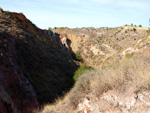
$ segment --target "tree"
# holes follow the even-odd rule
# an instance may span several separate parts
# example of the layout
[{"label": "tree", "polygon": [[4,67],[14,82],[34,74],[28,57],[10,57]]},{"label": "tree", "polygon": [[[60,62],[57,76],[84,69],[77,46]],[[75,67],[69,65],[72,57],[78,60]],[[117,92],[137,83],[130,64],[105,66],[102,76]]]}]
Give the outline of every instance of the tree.
[{"label": "tree", "polygon": [[51,26],[50,28],[49,26],[48,30],[52,30]]},{"label": "tree", "polygon": [[133,26],[133,23],[131,23],[131,26]]},{"label": "tree", "polygon": [[139,25],[139,27],[142,27],[142,25]]},{"label": "tree", "polygon": [[0,6],[0,12],[3,12],[3,10]]},{"label": "tree", "polygon": [[2,10],[3,12],[3,10],[0,6],[0,10]]},{"label": "tree", "polygon": [[136,30],[134,27],[133,29],[134,33]]},{"label": "tree", "polygon": [[54,27],[54,29],[57,29],[57,27]]}]

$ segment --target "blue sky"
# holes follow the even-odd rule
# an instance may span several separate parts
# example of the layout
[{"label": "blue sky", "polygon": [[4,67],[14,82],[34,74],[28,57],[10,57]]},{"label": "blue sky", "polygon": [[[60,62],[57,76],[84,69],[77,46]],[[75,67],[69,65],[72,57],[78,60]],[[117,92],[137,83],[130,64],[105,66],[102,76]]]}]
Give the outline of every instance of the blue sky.
[{"label": "blue sky", "polygon": [[4,10],[16,12],[20,12],[24,13],[27,18],[31,20],[34,24],[41,28],[46,29],[49,27],[68,27],[72,28],[79,27],[113,27],[122,26],[126,24],[130,24],[132,23],[138,25],[140,24],[145,27],[149,27],[150,11],[150,0],[0,0],[0,5]]}]

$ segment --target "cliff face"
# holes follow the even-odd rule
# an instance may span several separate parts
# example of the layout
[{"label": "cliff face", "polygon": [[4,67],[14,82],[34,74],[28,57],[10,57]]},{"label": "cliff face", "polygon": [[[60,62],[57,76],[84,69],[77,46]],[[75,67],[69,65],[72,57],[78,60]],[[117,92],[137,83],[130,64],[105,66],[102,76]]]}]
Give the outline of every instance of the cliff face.
[{"label": "cliff face", "polygon": [[52,102],[57,96],[62,95],[62,93],[70,89],[73,84],[73,80],[72,77],[74,72],[78,67],[73,60],[71,56],[72,52],[69,45],[71,43],[69,39],[65,38],[65,36],[61,39],[62,35],[56,34],[51,31],[42,30],[38,28],[22,14],[1,11],[0,14],[0,112],[5,113],[30,113],[36,108],[40,105],[45,104],[48,102]]},{"label": "cliff face", "polygon": [[32,86],[24,75],[22,71],[23,70],[20,70],[18,65],[16,61],[17,57],[15,46],[15,44],[14,37],[6,33],[0,33],[0,73],[0,112],[3,113],[26,113],[30,112],[35,108],[37,108],[39,104],[38,103],[37,99],[36,94]]}]

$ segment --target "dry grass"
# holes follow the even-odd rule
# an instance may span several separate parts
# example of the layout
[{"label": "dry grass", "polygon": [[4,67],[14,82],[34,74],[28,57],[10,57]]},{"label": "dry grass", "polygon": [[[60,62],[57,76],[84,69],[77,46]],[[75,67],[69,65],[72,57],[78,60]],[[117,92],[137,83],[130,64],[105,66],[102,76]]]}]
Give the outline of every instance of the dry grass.
[{"label": "dry grass", "polygon": [[78,104],[82,102],[84,98],[87,98],[87,96],[92,95],[90,98],[96,99],[102,95],[105,92],[111,89],[114,89],[120,91],[125,91],[129,89],[130,87],[130,90],[137,91],[143,89],[150,89],[150,54],[145,54],[143,55],[138,56],[134,56],[131,58],[127,58],[123,60],[118,63],[115,63],[108,67],[104,69],[96,70],[92,71],[88,71],[86,72],[80,77],[79,78],[74,87],[66,96],[63,100],[60,100],[53,105],[47,105],[41,113],[72,113],[76,112],[77,106]]},{"label": "dry grass", "polygon": [[49,104],[45,105],[43,110],[37,110],[33,113],[74,113],[77,111],[75,110],[74,110],[72,105],[68,105],[68,98],[65,96],[64,98],[60,98],[55,101],[55,103],[51,104]]}]

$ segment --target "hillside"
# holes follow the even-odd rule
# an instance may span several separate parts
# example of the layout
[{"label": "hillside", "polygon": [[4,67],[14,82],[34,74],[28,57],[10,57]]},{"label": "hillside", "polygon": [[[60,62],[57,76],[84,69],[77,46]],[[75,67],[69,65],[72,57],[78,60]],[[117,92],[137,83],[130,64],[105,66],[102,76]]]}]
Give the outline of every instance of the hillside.
[{"label": "hillside", "polygon": [[150,75],[149,77],[150,69],[150,35],[147,28],[128,26],[124,26],[113,28],[102,27],[102,28],[85,27],[81,28],[66,28],[68,27],[55,28],[51,30],[41,29],[36,26],[21,13],[10,12],[0,9],[0,113],[33,113],[31,112],[40,113],[121,113],[119,112],[128,113],[145,113],[150,112]]},{"label": "hillside", "polygon": [[87,34],[88,37],[81,36],[76,33],[82,34],[86,28],[82,28],[81,27],[79,31],[75,31],[80,28],[74,29],[64,28],[60,28],[54,29],[55,32],[60,33],[68,33],[68,36],[72,35],[76,36],[80,36],[86,38],[84,43],[80,44],[78,50],[84,59],[84,63],[96,68],[92,71],[87,71],[82,74],[77,80],[73,88],[62,98],[58,100],[53,104],[45,106],[43,110],[37,111],[40,113],[85,113],[146,113],[150,112],[150,98],[149,94],[150,90],[150,77],[149,73],[150,67],[149,63],[150,59],[150,37],[147,31],[149,29],[145,28],[128,26],[122,26],[124,27],[112,28],[97,28],[102,30],[103,35],[101,37],[97,36],[93,37],[88,34],[95,33],[95,28],[87,28],[89,32]]},{"label": "hillside", "polygon": [[[76,70],[78,66],[73,60],[70,52],[73,52],[68,48],[62,44],[59,33],[54,35],[56,36],[52,36],[53,32],[51,31],[42,30],[38,28],[29,20],[21,13],[17,13],[9,12],[1,10],[0,13],[0,82],[0,113],[30,113],[33,109],[38,107],[43,104],[53,102],[56,97],[62,95],[66,91],[70,89],[73,84],[73,74],[75,70]],[[48,36],[47,33],[52,33]],[[54,39],[53,41],[50,39]]]},{"label": "hillside", "polygon": [[[146,113],[150,111],[150,99],[149,95],[150,90],[149,83],[150,83],[149,68],[150,68],[149,63],[150,57],[149,59],[150,37],[147,32],[148,28],[125,26],[115,28],[76,28],[72,29],[68,28],[59,28],[53,29],[54,32],[59,33],[63,33],[67,34],[68,38],[72,40],[72,37],[79,37],[84,38],[80,43],[78,38],[74,39],[77,43],[77,49],[71,48],[77,53],[79,52],[83,58],[85,64],[93,67],[97,70],[91,71],[87,71],[80,76],[72,89],[64,98],[57,100],[54,104],[50,105],[46,105],[44,109],[39,112],[42,113],[63,113],[61,112],[68,113],[134,113],[132,112],[139,113]],[[73,47],[74,41],[70,47]]]},{"label": "hillside", "polygon": [[55,104],[50,105],[46,105],[43,110],[39,111],[39,113],[93,113],[148,113],[150,110],[150,74],[149,76],[150,70],[149,72],[150,64],[150,55],[149,53],[147,54],[135,56],[131,58],[125,58],[124,60],[120,60],[119,62],[114,61],[111,66],[108,66],[108,67],[104,69],[100,69],[92,71],[88,71],[78,78],[78,80],[75,85],[69,93],[63,98],[56,101]]},{"label": "hillside", "polygon": [[[145,40],[145,37],[147,37],[147,32],[148,28],[137,27],[127,26],[121,26],[123,27],[113,28],[76,28],[72,29],[66,28],[57,28],[53,30],[54,32],[59,33],[63,33],[67,34],[69,39],[71,40],[73,39],[75,40],[79,43],[75,43],[73,40],[71,44],[72,48],[76,54],[76,52],[79,52],[81,54],[86,64],[87,64],[93,67],[98,68],[102,66],[106,62],[110,59],[117,56],[120,57],[122,57],[126,55],[127,54],[126,50],[130,49],[136,45],[141,41],[139,40]],[[80,41],[79,38],[72,38],[73,36],[76,37],[81,37],[83,40]],[[133,51],[128,54],[130,54],[136,51],[137,53],[136,49],[134,50],[133,48]],[[149,47],[146,47],[142,49],[145,49]],[[75,47],[72,45],[76,45]],[[79,48],[74,48],[77,47]]]}]

